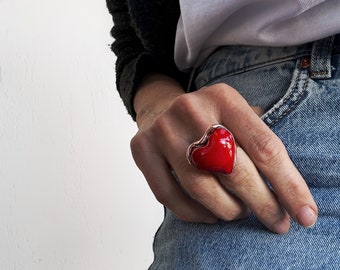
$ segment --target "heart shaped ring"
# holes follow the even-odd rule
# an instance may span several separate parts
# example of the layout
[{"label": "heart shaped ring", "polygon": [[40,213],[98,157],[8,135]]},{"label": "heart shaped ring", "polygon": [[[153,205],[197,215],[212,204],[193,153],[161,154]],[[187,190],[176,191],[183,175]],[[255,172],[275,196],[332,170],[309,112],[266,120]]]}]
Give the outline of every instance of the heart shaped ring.
[{"label": "heart shaped ring", "polygon": [[203,136],[200,140],[189,145],[186,155],[189,162],[191,164],[199,169],[206,171],[213,174],[231,174],[233,169],[236,158],[236,143],[233,135],[227,128],[219,124],[217,124],[212,126],[205,132]]}]

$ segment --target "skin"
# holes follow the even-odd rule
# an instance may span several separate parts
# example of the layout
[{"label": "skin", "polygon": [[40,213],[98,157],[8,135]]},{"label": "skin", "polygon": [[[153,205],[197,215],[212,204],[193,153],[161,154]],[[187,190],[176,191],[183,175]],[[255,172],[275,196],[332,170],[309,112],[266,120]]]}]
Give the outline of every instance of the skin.
[{"label": "skin", "polygon": [[[158,74],[152,74],[144,78],[136,94],[134,101],[134,107],[137,114],[137,123],[139,130],[131,141],[131,149],[135,162],[144,175],[157,200],[168,208],[181,220],[191,222],[215,223],[220,219],[228,221],[243,218],[253,212],[266,227],[272,231],[279,234],[285,233],[289,230],[291,218],[304,227],[311,227],[317,221],[318,208],[304,180],[290,159],[282,142],[263,122],[259,116],[263,113],[260,108],[252,107],[231,87],[222,83],[202,88],[192,93],[185,93],[179,84],[174,80],[166,76]],[[237,158],[233,172],[229,175],[213,175],[197,169],[188,163],[185,155],[187,148],[193,141],[197,141],[210,126],[218,123],[224,125],[232,132],[237,142]],[[265,175],[274,190],[269,189],[260,176],[259,172]]]}]

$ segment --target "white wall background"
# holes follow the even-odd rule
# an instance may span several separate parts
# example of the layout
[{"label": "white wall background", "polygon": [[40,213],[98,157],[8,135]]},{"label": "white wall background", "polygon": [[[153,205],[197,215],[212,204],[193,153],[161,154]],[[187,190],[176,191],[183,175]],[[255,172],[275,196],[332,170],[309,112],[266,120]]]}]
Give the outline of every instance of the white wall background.
[{"label": "white wall background", "polygon": [[104,1],[82,0],[0,0],[0,269],[10,270],[51,269],[93,270],[108,269],[146,269],[152,261],[152,244],[153,236],[162,219],[162,207],[156,202],[145,181],[135,166],[130,154],[129,142],[136,130],[135,125],[127,114],[116,92],[114,82],[114,57],[107,46],[112,40],[109,34],[112,23]]}]

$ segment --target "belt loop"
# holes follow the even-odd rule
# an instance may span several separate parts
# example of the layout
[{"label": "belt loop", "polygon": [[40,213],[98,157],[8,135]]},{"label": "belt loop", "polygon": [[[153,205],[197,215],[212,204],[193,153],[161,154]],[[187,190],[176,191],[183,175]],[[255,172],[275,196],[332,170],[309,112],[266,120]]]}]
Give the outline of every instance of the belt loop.
[{"label": "belt loop", "polygon": [[334,41],[335,36],[331,36],[314,42],[313,45],[312,49],[311,60],[310,75],[312,79],[324,79],[331,78],[332,69],[331,64],[331,60],[332,52]]}]

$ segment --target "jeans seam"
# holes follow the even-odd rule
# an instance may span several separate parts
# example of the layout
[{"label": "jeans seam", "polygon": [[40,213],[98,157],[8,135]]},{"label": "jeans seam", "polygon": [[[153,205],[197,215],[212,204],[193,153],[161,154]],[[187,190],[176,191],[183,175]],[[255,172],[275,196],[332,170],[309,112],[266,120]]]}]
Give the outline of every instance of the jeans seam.
[{"label": "jeans seam", "polygon": [[296,97],[294,102],[286,109],[276,117],[276,119],[270,122],[266,121],[271,116],[276,113],[285,105],[287,101],[289,101],[292,97],[297,91],[299,82],[301,81],[302,70],[300,68],[296,77],[295,82],[289,95],[285,97],[284,98],[281,105],[269,112],[265,114],[265,118],[263,120],[268,123],[266,124],[270,127],[274,126],[276,124],[287,115],[291,112],[293,108],[295,108],[297,104],[301,99],[305,92],[309,84],[309,81],[307,77],[301,89],[301,91]]},{"label": "jeans seam", "polygon": [[269,124],[270,127],[274,126],[274,125],[287,115],[292,109],[296,107],[296,104],[300,101],[306,90],[308,86],[309,82],[309,80],[306,80],[302,88],[302,90],[298,96],[297,97],[293,104],[285,111],[279,116],[278,116],[276,120]]},{"label": "jeans seam", "polygon": [[[309,56],[311,52],[307,50],[304,51],[299,53],[296,53],[282,57],[273,59],[274,60],[261,62],[251,65],[242,68],[236,69],[231,72],[226,73],[222,72],[222,75],[219,75],[215,77],[210,80],[205,81],[203,84],[202,83],[200,80],[198,84],[199,85],[206,85],[214,83],[216,81],[220,80],[220,78],[237,75],[238,74],[247,72],[253,70],[257,68],[261,68],[267,66],[268,66],[285,61],[289,61],[294,60],[300,58],[304,56]],[[216,63],[215,66],[217,65]]]}]

